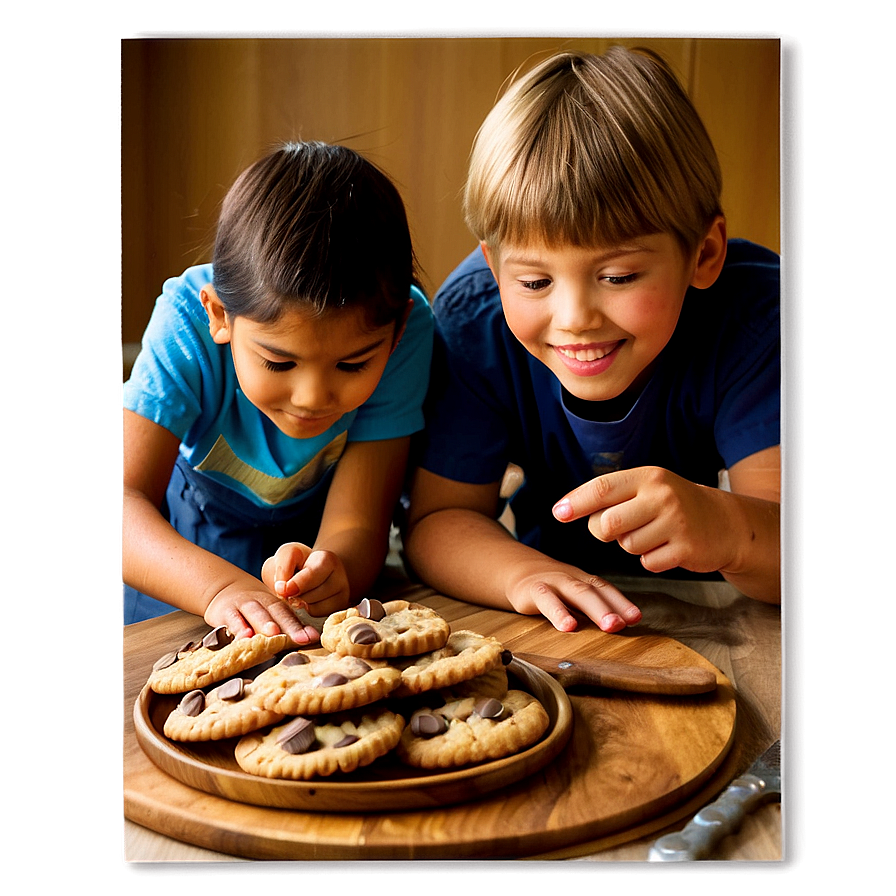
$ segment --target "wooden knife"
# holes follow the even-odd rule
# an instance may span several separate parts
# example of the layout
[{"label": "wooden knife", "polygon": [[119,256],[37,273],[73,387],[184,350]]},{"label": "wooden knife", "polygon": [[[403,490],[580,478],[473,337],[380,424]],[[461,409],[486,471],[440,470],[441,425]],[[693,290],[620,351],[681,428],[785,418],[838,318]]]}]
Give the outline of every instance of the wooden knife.
[{"label": "wooden knife", "polygon": [[560,659],[534,654],[511,651],[515,657],[548,673],[565,689],[576,686],[597,687],[650,694],[677,695],[691,695],[708,693],[715,690],[717,685],[716,675],[712,670],[701,667],[642,667],[631,664],[601,659]]}]

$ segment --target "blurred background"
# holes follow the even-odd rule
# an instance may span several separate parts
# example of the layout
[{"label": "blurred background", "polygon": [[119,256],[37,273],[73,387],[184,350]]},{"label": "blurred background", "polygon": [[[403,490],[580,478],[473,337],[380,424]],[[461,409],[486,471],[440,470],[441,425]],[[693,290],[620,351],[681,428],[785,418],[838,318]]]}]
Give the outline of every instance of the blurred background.
[{"label": "blurred background", "polygon": [[271,147],[286,140],[318,140],[345,144],[365,155],[393,178],[405,201],[424,285],[430,297],[476,243],[463,222],[460,200],[472,139],[508,76],[520,65],[532,63],[562,48],[600,53],[613,44],[650,47],[665,56],[687,88],[715,143],[724,174],[723,202],[731,236],[748,238],[780,252],[780,42],[775,39],[649,38],[425,38],[214,38],[130,39],[122,41],[122,330],[125,378],[164,280],[210,258],[219,203],[237,174]]}]

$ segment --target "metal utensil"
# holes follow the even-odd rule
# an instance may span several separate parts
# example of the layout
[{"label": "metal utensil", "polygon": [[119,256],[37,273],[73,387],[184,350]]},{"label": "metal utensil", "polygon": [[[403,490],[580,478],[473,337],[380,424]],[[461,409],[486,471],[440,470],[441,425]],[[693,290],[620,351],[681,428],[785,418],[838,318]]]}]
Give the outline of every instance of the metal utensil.
[{"label": "metal utensil", "polygon": [[512,651],[514,656],[548,673],[564,687],[579,686],[599,687],[650,694],[682,695],[701,694],[713,691],[717,688],[716,674],[710,669],[698,666],[688,667],[644,667],[626,663],[600,659],[560,659],[534,654]]},{"label": "metal utensil", "polygon": [[707,858],[715,846],[725,837],[738,831],[746,816],[764,803],[781,798],[780,738],[752,764],[745,774],[735,779],[716,801],[703,808],[686,826],[682,831],[668,834],[658,839],[651,848],[648,859],[653,862],[688,861]]}]

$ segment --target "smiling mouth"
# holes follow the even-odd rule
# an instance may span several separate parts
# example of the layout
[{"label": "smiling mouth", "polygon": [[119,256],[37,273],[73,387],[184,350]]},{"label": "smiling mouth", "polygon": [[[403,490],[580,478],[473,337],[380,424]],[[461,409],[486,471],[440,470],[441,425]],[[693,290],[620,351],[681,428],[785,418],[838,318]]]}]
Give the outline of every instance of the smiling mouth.
[{"label": "smiling mouth", "polygon": [[619,343],[614,343],[613,345],[596,348],[567,348],[561,345],[557,345],[557,351],[566,358],[570,358],[574,361],[598,361],[602,358],[606,358],[610,353]]},{"label": "smiling mouth", "polygon": [[287,411],[286,414],[290,417],[302,423],[311,425],[325,421],[330,420],[340,415],[334,412],[322,414],[315,414],[311,415],[307,414],[299,414]]},{"label": "smiling mouth", "polygon": [[581,362],[591,362],[599,360],[610,354],[622,344],[620,340],[612,343],[606,343],[598,345],[577,347],[573,346],[555,346],[556,351],[566,358]]}]

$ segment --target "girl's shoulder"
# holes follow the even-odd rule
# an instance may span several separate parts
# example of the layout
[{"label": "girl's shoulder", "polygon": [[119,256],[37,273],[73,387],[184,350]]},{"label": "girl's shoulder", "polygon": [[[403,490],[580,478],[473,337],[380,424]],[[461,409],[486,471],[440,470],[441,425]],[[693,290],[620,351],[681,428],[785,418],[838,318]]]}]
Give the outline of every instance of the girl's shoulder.
[{"label": "girl's shoulder", "polygon": [[173,310],[184,316],[204,320],[205,314],[201,300],[201,292],[204,287],[212,283],[213,277],[213,268],[211,263],[188,267],[181,275],[169,278],[165,281],[157,304],[164,303],[170,305]]}]

